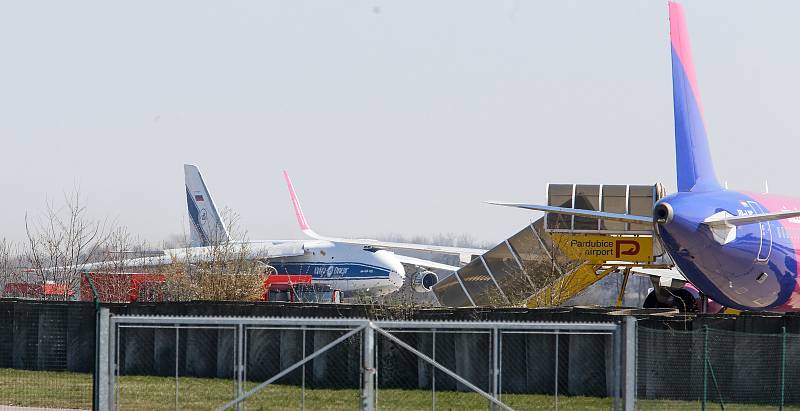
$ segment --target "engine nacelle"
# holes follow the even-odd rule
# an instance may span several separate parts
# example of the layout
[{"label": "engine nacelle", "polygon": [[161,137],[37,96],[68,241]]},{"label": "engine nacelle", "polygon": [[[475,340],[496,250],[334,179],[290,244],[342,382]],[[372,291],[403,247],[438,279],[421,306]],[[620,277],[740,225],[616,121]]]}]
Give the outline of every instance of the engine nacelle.
[{"label": "engine nacelle", "polygon": [[644,308],[673,308],[677,309],[681,312],[698,312],[700,307],[700,300],[698,291],[692,287],[675,288],[667,287],[656,287],[647,297],[643,305]]},{"label": "engine nacelle", "polygon": [[438,281],[438,276],[434,272],[428,271],[417,271],[412,278],[412,288],[417,292],[423,293],[430,292],[432,288]]}]

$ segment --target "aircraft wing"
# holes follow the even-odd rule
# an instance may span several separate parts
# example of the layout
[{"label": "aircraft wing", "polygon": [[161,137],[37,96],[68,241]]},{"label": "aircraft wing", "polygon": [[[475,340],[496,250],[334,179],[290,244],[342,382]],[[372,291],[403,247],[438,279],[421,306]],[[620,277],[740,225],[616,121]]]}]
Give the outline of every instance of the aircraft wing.
[{"label": "aircraft wing", "polygon": [[[246,260],[265,259],[304,255],[307,246],[329,243],[324,241],[278,241],[274,242],[264,241],[266,242],[230,243],[225,245],[201,247],[189,247],[163,250],[163,254],[127,259],[121,259],[99,262],[82,264],[78,269],[88,271],[112,267],[117,268],[152,267],[172,264],[173,262],[191,264],[195,264],[223,259],[225,254],[238,259],[243,252]],[[50,270],[67,270],[74,267],[55,267]]]},{"label": "aircraft wing", "polygon": [[456,255],[482,255],[489,250],[471,248],[418,244],[410,243],[390,242],[368,239],[351,239],[324,237],[314,233],[318,239],[341,243],[370,246],[378,248],[383,248],[418,251]]},{"label": "aircraft wing", "polygon": [[653,218],[649,216],[643,216],[628,214],[615,213],[560,207],[520,203],[513,203],[489,201],[488,204],[498,205],[521,208],[559,214],[572,215],[614,221],[637,223],[653,223]]},{"label": "aircraft wing", "polygon": [[459,267],[449,265],[412,257],[401,255],[396,254],[397,259],[404,264],[408,264],[422,267],[432,269],[437,269],[449,271],[457,271]]}]

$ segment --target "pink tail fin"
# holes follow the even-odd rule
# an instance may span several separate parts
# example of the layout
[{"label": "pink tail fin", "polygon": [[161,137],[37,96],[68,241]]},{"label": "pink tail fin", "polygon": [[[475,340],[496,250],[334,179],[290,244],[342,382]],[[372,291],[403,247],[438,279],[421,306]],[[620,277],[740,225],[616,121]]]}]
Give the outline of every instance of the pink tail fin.
[{"label": "pink tail fin", "polygon": [[305,232],[306,231],[310,230],[310,226],[308,224],[303,212],[294,188],[291,180],[286,171],[284,169],[283,173],[288,189],[290,193],[291,199],[295,212],[297,220],[301,230]]}]

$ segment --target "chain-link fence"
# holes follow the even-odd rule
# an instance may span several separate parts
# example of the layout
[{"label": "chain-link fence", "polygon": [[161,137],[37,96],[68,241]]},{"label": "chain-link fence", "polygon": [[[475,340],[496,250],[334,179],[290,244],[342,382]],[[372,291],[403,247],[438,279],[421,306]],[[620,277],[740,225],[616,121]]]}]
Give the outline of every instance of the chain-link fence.
[{"label": "chain-link fence", "polygon": [[107,345],[100,348],[109,354],[98,375],[104,396],[101,405],[114,409],[241,409],[272,410],[297,409],[322,410],[357,409],[413,410],[424,409],[471,409],[607,408],[621,407],[623,373],[622,364],[623,345],[621,325],[612,323],[409,322],[329,319],[160,317],[114,316],[109,322]]},{"label": "chain-link fence", "polygon": [[796,388],[800,382],[800,335],[784,332],[777,334],[756,334],[705,328],[692,331],[660,330],[642,328],[638,329],[637,400],[637,409],[729,409],[800,409],[800,392]]},{"label": "chain-link fence", "polygon": [[76,310],[66,309],[62,306],[41,304],[8,306],[0,311],[0,410],[5,406],[62,407],[67,403],[73,408],[88,409],[92,407],[92,376],[94,353],[95,321],[86,321]]},{"label": "chain-link fence", "polygon": [[[795,388],[800,381],[800,335],[785,331],[768,335],[706,328],[688,331],[639,328],[632,333],[626,330],[632,318],[614,324],[467,322],[399,322],[352,319],[226,318],[194,317],[108,317],[100,322],[100,350],[94,351],[95,323],[68,308],[21,304],[0,313],[0,406],[14,406],[91,409],[93,392],[98,392],[109,409],[217,409],[221,408],[339,410],[370,406],[376,409],[623,409],[629,384],[637,409],[800,409],[800,393]],[[97,390],[92,389],[93,358],[100,353],[98,379],[106,378]]]}]

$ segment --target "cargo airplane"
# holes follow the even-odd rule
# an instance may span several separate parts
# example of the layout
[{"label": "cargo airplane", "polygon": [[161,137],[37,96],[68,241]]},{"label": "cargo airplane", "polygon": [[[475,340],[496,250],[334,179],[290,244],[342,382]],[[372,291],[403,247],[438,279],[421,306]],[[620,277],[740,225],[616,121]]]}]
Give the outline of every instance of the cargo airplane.
[{"label": "cargo airplane", "polygon": [[[494,202],[490,203],[553,213],[626,222],[653,224],[655,234],[685,278],[704,294],[726,307],[742,310],[800,311],[800,284],[798,280],[798,260],[800,253],[800,200],[779,196],[730,190],[719,183],[713,167],[682,6],[670,1],[669,8],[677,180],[678,191],[661,199],[655,204],[652,217],[530,204]],[[654,296],[661,306],[696,306],[697,301],[687,301],[685,290],[656,290]]]},{"label": "cargo airplane", "polygon": [[[335,238],[319,235],[310,228],[288,174],[284,171],[284,177],[289,190],[298,223],[303,233],[312,238],[308,240],[266,240],[241,242],[232,239],[211,196],[199,170],[196,166],[186,164],[184,169],[187,206],[190,222],[190,247],[163,250],[160,255],[128,259],[116,262],[116,266],[137,267],[163,265],[176,261],[194,264],[211,261],[219,256],[219,246],[233,247],[234,252],[240,249],[247,253],[246,259],[255,260],[274,269],[279,274],[300,274],[311,275],[313,281],[330,285],[348,295],[358,292],[365,292],[374,295],[384,295],[397,290],[403,285],[406,277],[406,266],[414,268],[411,286],[418,292],[429,292],[439,278],[432,270],[456,271],[459,267],[395,253],[389,250],[405,250],[458,255],[461,261],[468,261],[474,255],[483,254],[486,250],[469,248],[377,241],[379,240]],[[108,265],[108,263],[85,264],[84,269],[93,269]]]}]

